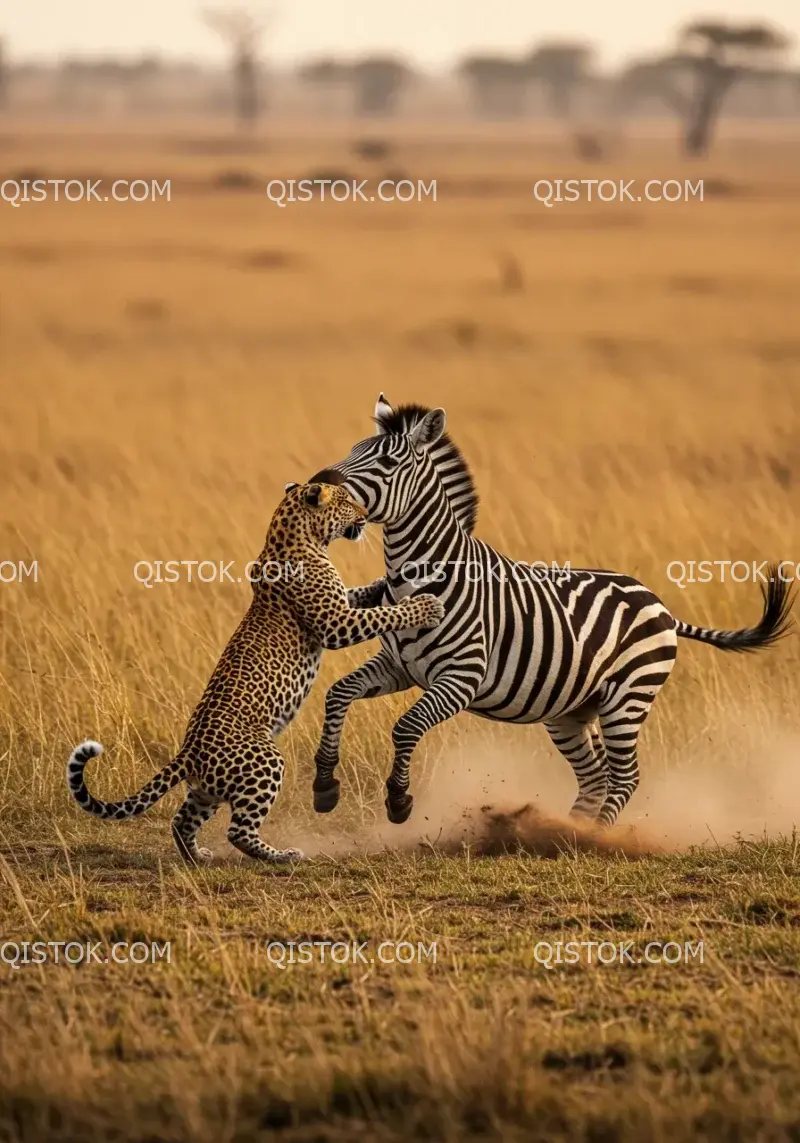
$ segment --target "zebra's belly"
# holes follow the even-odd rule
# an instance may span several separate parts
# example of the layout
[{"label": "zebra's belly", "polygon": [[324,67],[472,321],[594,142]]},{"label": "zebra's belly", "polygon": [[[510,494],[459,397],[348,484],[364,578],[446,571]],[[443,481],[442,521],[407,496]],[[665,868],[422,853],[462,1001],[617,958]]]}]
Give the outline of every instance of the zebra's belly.
[{"label": "zebra's belly", "polygon": [[412,643],[400,650],[399,656],[407,673],[416,685],[426,689],[431,681],[427,672],[425,659],[419,655],[416,645]]},{"label": "zebra's belly", "polygon": [[[506,713],[489,709],[483,710],[478,704],[473,704],[467,709],[472,713],[489,721],[498,722],[513,723],[522,725],[542,722],[556,716],[554,712],[548,711],[531,710],[520,714]],[[591,719],[596,711],[597,704],[596,700],[591,700],[587,703],[576,704],[574,712],[571,708],[559,711],[559,715],[571,714],[576,713],[580,709],[581,714],[586,714],[587,719]]]},{"label": "zebra's belly", "polygon": [[533,637],[533,624],[531,624],[531,638],[513,646],[507,655],[499,654],[497,646],[493,650],[485,677],[469,709],[480,716],[494,721],[524,724],[541,722],[597,706],[608,676],[614,669],[614,657],[596,659],[589,649],[562,641],[555,647]]},{"label": "zebra's belly", "polygon": [[[591,719],[596,712],[600,694],[590,692],[588,696],[584,693],[572,702],[555,697],[549,702],[545,694],[530,694],[531,704],[525,709],[519,709],[519,704],[511,702],[498,710],[497,706],[497,696],[491,692],[483,696],[478,696],[469,707],[470,712],[491,721],[524,724],[536,723],[569,714],[581,714]],[[597,692],[601,689],[598,683]]]},{"label": "zebra's belly", "polygon": [[381,642],[395,660],[401,663],[406,673],[414,684],[424,689],[431,685],[432,680],[429,676],[422,641],[412,638],[402,639],[392,634],[387,634],[381,637]]}]

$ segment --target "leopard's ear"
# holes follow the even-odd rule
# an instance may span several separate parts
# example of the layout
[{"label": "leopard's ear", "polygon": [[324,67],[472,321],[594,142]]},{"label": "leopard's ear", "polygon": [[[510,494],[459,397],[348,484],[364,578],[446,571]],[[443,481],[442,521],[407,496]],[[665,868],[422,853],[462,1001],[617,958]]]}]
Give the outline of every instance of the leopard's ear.
[{"label": "leopard's ear", "polygon": [[332,489],[328,486],[323,485],[316,483],[311,483],[305,490],[303,498],[306,505],[312,507],[319,507],[324,505],[330,500],[332,493]]},{"label": "leopard's ear", "polygon": [[284,489],[284,493],[287,493],[299,487],[299,482],[290,481],[285,484]]}]

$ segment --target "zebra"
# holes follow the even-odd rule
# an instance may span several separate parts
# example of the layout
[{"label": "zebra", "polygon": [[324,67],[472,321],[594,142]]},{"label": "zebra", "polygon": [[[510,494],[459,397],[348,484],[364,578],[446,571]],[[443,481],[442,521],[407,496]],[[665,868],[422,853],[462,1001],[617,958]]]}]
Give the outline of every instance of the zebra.
[{"label": "zebra", "polygon": [[579,787],[570,815],[612,826],[638,786],[637,738],[641,727],[675,662],[678,638],[696,639],[725,651],[744,652],[770,646],[789,631],[792,600],[785,580],[770,566],[767,587],[762,586],[763,612],[757,625],[731,632],[697,627],[675,619],[658,597],[635,578],[609,571],[584,569],[548,574],[519,564],[474,536],[478,503],[473,477],[459,449],[445,431],[445,410],[415,405],[392,407],[381,393],[374,411],[377,434],[356,444],[346,458],[312,476],[312,482],[339,483],[367,510],[368,520],[382,525],[386,575],[365,589],[364,606],[398,600],[418,590],[436,593],[445,605],[445,618],[436,629],[383,634],[379,654],[332,685],[326,694],[324,724],[315,758],[314,805],[318,813],[330,812],[339,802],[339,783],[335,776],[345,716],[352,702],[422,687],[423,693],[392,727],[394,758],[384,801],[389,821],[399,824],[409,819],[414,801],[409,791],[409,763],[424,733],[466,709],[486,719],[515,723],[541,723],[574,772]]}]

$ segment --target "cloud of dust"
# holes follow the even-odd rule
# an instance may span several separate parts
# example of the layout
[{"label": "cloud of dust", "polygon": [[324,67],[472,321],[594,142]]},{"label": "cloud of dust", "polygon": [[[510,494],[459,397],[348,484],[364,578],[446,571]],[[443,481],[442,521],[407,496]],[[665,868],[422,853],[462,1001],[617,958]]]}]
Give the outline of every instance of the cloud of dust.
[{"label": "cloud of dust", "polygon": [[365,826],[346,834],[325,827],[336,818],[320,819],[321,830],[313,838],[295,839],[310,856],[427,848],[453,853],[468,845],[474,853],[491,854],[520,850],[548,857],[571,851],[616,853],[634,859],[651,853],[680,851],[691,845],[732,843],[738,836],[749,838],[790,834],[800,819],[800,736],[783,731],[734,737],[729,728],[741,723],[741,717],[712,731],[703,750],[688,748],[685,755],[667,769],[663,756],[646,744],[639,754],[643,781],[615,829],[605,830],[571,821],[566,815],[576,792],[571,770],[543,737],[537,744],[526,738],[527,749],[471,743],[448,751],[423,775],[412,766],[413,813],[408,822],[398,827],[379,817],[374,826]]},{"label": "cloud of dust", "polygon": [[779,730],[769,734],[751,736],[747,742],[736,744],[735,754],[711,734],[705,749],[693,752],[675,768],[643,781],[630,810],[632,817],[648,835],[665,848],[679,850],[694,844],[727,844],[739,837],[749,839],[790,835],[800,824],[800,738],[797,734]]}]

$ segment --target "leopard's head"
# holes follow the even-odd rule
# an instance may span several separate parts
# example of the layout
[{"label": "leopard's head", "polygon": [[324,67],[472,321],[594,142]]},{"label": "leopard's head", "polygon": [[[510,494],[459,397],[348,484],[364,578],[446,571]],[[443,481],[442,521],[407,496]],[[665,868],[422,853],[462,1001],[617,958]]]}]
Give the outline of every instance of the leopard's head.
[{"label": "leopard's head", "polygon": [[291,482],[285,486],[286,499],[302,512],[315,538],[325,545],[339,538],[357,540],[362,537],[366,522],[366,510],[353,500],[343,487],[314,482],[303,484]]}]

